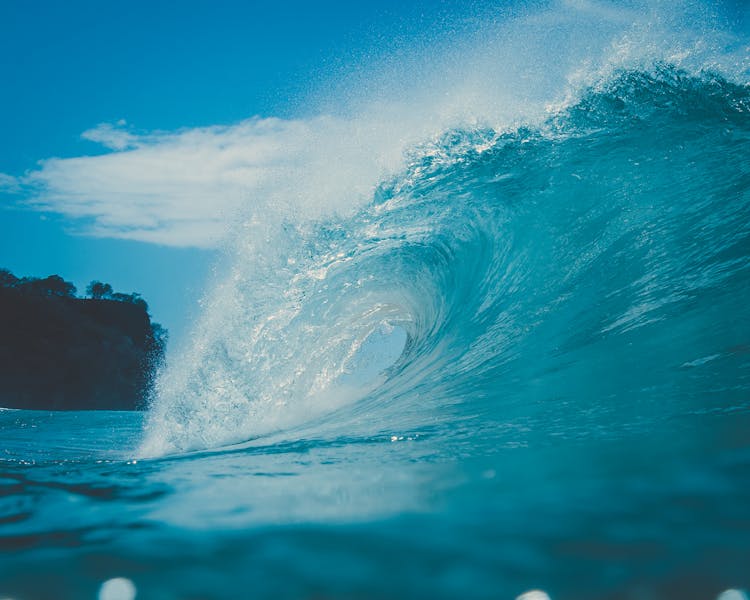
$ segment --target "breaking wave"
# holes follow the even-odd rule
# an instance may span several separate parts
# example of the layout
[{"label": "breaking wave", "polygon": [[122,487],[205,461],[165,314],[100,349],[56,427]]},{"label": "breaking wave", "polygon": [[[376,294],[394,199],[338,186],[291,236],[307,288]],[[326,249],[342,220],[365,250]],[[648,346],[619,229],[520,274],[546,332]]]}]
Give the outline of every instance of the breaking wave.
[{"label": "breaking wave", "polygon": [[[384,170],[380,150],[373,149],[375,164],[350,202],[311,212],[304,210],[305,198],[337,180],[351,181],[352,171],[320,150],[309,194],[299,176],[283,200],[277,192],[248,209],[235,232],[231,273],[207,295],[205,312],[187,349],[175,356],[161,376],[140,453],[147,456],[226,446],[270,434],[326,436],[332,431],[371,434],[441,422],[448,431],[470,415],[490,424],[514,418],[556,436],[592,436],[619,428],[632,429],[688,411],[746,407],[750,383],[745,366],[750,352],[745,324],[750,321],[750,96],[741,44],[724,63],[699,52],[653,51],[622,59],[622,33],[597,59],[565,79],[562,92],[529,105],[527,118],[490,119],[491,105],[483,105],[483,118],[444,118],[431,136],[425,121],[394,142],[401,159]],[[323,129],[353,122],[350,118],[317,123]]]}]

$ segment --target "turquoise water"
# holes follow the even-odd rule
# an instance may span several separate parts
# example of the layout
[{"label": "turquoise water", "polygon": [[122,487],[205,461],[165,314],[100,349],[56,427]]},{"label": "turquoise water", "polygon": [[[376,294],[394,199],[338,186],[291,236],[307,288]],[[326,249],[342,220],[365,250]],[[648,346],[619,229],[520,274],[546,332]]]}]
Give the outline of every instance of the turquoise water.
[{"label": "turquoise water", "polygon": [[527,590],[542,589],[553,598],[716,598],[723,590],[750,586],[750,90],[743,80],[657,61],[637,68],[615,69],[539,121],[501,128],[481,126],[450,129],[412,149],[401,172],[384,178],[368,201],[351,213],[297,221],[286,216],[264,225],[271,249],[239,245],[237,264],[194,337],[194,343],[162,375],[149,413],[58,413],[0,411],[0,594],[15,598],[95,598],[104,580],[127,577],[142,598],[515,598]]}]

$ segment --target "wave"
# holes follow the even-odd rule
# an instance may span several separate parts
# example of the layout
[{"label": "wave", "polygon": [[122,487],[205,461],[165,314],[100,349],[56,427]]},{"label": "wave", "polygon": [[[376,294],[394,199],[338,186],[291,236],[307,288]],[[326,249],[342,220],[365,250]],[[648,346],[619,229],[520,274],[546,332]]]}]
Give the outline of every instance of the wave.
[{"label": "wave", "polygon": [[658,60],[602,71],[537,118],[497,126],[460,124],[410,149],[398,174],[384,177],[365,201],[353,210],[300,218],[291,210],[268,210],[244,221],[236,236],[232,272],[207,296],[207,308],[191,344],[160,377],[140,454],[154,456],[239,443],[282,430],[296,436],[369,435],[441,425],[447,433],[470,418],[490,427],[512,423],[554,436],[587,437],[636,428],[690,411],[748,407],[746,366],[750,349],[744,324],[750,322],[746,300],[750,293],[750,88],[741,75]]}]

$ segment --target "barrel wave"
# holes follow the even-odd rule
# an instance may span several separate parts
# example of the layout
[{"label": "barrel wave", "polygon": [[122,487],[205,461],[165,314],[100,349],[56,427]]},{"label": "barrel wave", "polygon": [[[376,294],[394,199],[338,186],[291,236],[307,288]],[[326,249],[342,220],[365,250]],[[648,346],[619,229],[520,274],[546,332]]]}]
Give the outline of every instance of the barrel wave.
[{"label": "barrel wave", "polygon": [[449,431],[469,417],[483,423],[527,428],[542,436],[605,437],[641,430],[689,414],[748,410],[748,276],[750,245],[750,92],[712,72],[692,74],[659,62],[648,69],[616,71],[537,124],[502,130],[480,128],[451,130],[412,150],[403,172],[379,184],[370,202],[352,215],[298,223],[286,216],[273,223],[250,225],[233,272],[208,316],[209,324],[188,359],[164,377],[143,452],[150,454],[216,447],[302,426],[320,436],[345,432],[371,435],[438,422]]}]

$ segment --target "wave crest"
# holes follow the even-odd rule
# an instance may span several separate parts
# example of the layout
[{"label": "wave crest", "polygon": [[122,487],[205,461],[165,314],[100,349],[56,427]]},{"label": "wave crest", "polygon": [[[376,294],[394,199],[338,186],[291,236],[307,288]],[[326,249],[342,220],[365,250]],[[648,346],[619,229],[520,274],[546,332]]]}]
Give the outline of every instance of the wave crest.
[{"label": "wave crest", "polygon": [[[231,277],[215,293],[193,348],[161,377],[142,453],[149,455],[223,445],[306,424],[316,436],[327,430],[371,433],[479,414],[489,423],[514,416],[548,429],[551,415],[573,410],[581,422],[606,412],[624,427],[652,417],[658,402],[664,417],[701,397],[701,388],[680,365],[711,355],[710,368],[721,370],[721,385],[731,387],[731,371],[745,342],[727,315],[746,319],[750,240],[750,91],[715,74],[690,75],[671,65],[658,64],[648,71],[623,71],[582,94],[580,100],[537,125],[502,131],[484,128],[453,130],[413,152],[405,171],[378,186],[371,202],[351,216],[294,222],[288,218],[248,224]],[[356,373],[378,359],[383,368],[365,377]],[[376,358],[359,355],[364,344]]]}]

